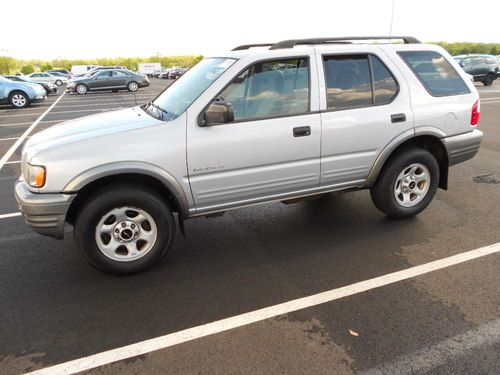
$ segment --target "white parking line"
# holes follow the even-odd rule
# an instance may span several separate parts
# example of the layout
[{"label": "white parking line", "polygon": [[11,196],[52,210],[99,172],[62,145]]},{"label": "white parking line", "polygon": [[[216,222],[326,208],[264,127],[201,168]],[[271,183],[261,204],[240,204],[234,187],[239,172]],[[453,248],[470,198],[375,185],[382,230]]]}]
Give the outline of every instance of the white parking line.
[{"label": "white parking line", "polygon": [[[0,127],[20,126],[30,125],[33,123],[31,122],[24,122],[20,123],[16,123],[0,124]],[[40,121],[41,125],[43,123],[57,122],[59,122],[62,120],[46,120],[44,121]]]},{"label": "white parking line", "polygon": [[[8,138],[0,138],[0,142],[3,141],[9,141],[18,139],[20,137],[10,137]],[[27,138],[29,138],[28,136]]]},{"label": "white parking line", "polygon": [[17,164],[21,163],[21,160],[18,160],[14,161],[8,161],[4,163],[5,165],[12,164]]},{"label": "white parking line", "polygon": [[[21,111],[17,110],[17,114],[9,114],[5,116],[3,116],[4,118],[16,117],[29,116],[35,116],[43,113],[44,112],[28,113],[18,113]],[[44,108],[38,108],[35,110],[40,110]],[[3,112],[0,112],[0,116],[2,114],[1,113]],[[1,116],[0,117],[1,119],[2,117],[2,116]]]},{"label": "white parking line", "polygon": [[32,124],[17,140],[2,157],[0,160],[0,171],[6,163],[7,162],[24,140],[34,129],[41,121],[57,104],[64,96],[64,92],[49,108],[35,120]]},{"label": "white parking line", "polygon": [[58,114],[74,113],[87,112],[101,112],[114,110],[123,108],[121,107],[111,107],[109,108],[88,109],[84,109],[72,111],[61,111],[51,112],[51,115]]},{"label": "white parking line", "polygon": [[408,279],[485,256],[500,252],[500,242],[489,246],[473,250],[417,266],[346,286],[321,293],[298,299],[220,320],[140,342],[85,357],[35,371],[29,374],[71,374],[99,367],[114,362],[134,357],[190,341],[282,315],[322,304]]},{"label": "white parking line", "polygon": [[483,102],[482,100],[481,105],[485,105],[492,104],[500,103],[500,100],[494,100],[496,101],[491,101]]},{"label": "white parking line", "polygon": [[0,219],[2,219],[14,217],[20,216],[22,215],[21,212],[14,212],[16,213],[2,214],[0,215]]}]

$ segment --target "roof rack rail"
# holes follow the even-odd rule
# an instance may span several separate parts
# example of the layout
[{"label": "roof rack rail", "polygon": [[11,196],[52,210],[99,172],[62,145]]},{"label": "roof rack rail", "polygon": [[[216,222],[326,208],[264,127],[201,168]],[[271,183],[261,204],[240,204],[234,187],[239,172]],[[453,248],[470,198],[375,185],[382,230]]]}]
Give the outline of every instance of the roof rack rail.
[{"label": "roof rack rail", "polygon": [[349,41],[353,41],[374,40],[402,40],[406,44],[420,44],[421,42],[414,37],[408,36],[364,36],[362,37],[358,36],[353,37],[344,37],[322,38],[298,39],[294,39],[282,41],[277,43],[273,45],[268,49],[272,50],[281,49],[292,48],[297,45],[312,44],[319,44],[342,43],[349,43]]},{"label": "roof rack rail", "polygon": [[233,51],[244,50],[255,47],[270,47],[274,45],[276,43],[263,43],[261,44],[253,44],[241,45],[236,47],[231,50]]}]

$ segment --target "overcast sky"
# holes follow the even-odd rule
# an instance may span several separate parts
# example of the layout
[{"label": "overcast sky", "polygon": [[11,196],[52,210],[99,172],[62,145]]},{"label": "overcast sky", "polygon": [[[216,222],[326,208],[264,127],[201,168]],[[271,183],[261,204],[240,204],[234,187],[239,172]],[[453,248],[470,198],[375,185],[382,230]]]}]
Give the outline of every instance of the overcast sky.
[{"label": "overcast sky", "polygon": [[[131,56],[198,54],[208,55],[230,49],[237,45],[249,43],[274,42],[285,39],[327,36],[388,35],[390,27],[392,0],[352,0],[348,1],[324,0],[278,0],[207,0],[203,1],[183,0],[178,1],[52,0],[24,0],[21,7],[19,2],[11,1],[2,4],[0,54],[21,58],[51,59],[56,58],[85,58]],[[415,36],[424,41],[449,41],[500,42],[500,28],[497,20],[500,10],[498,0],[477,0],[470,2],[451,0],[395,0],[393,35],[400,34]]]}]

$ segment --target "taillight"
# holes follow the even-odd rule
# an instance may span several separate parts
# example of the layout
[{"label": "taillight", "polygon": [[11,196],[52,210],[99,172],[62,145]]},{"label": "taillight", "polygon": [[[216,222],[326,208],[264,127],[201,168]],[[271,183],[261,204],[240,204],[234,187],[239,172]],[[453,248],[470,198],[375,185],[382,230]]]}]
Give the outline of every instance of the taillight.
[{"label": "taillight", "polygon": [[471,120],[470,124],[473,126],[477,126],[480,120],[480,104],[479,100],[477,100],[472,107]]}]

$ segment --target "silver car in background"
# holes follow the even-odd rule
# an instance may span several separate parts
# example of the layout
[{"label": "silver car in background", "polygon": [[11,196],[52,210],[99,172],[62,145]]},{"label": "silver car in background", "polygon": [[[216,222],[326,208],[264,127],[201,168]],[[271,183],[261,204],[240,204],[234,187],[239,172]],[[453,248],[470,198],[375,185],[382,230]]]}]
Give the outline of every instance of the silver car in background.
[{"label": "silver car in background", "polygon": [[24,108],[29,106],[33,102],[44,100],[47,95],[45,89],[40,85],[35,83],[19,82],[12,81],[4,77],[0,77],[0,104],[10,104],[16,108]]}]

